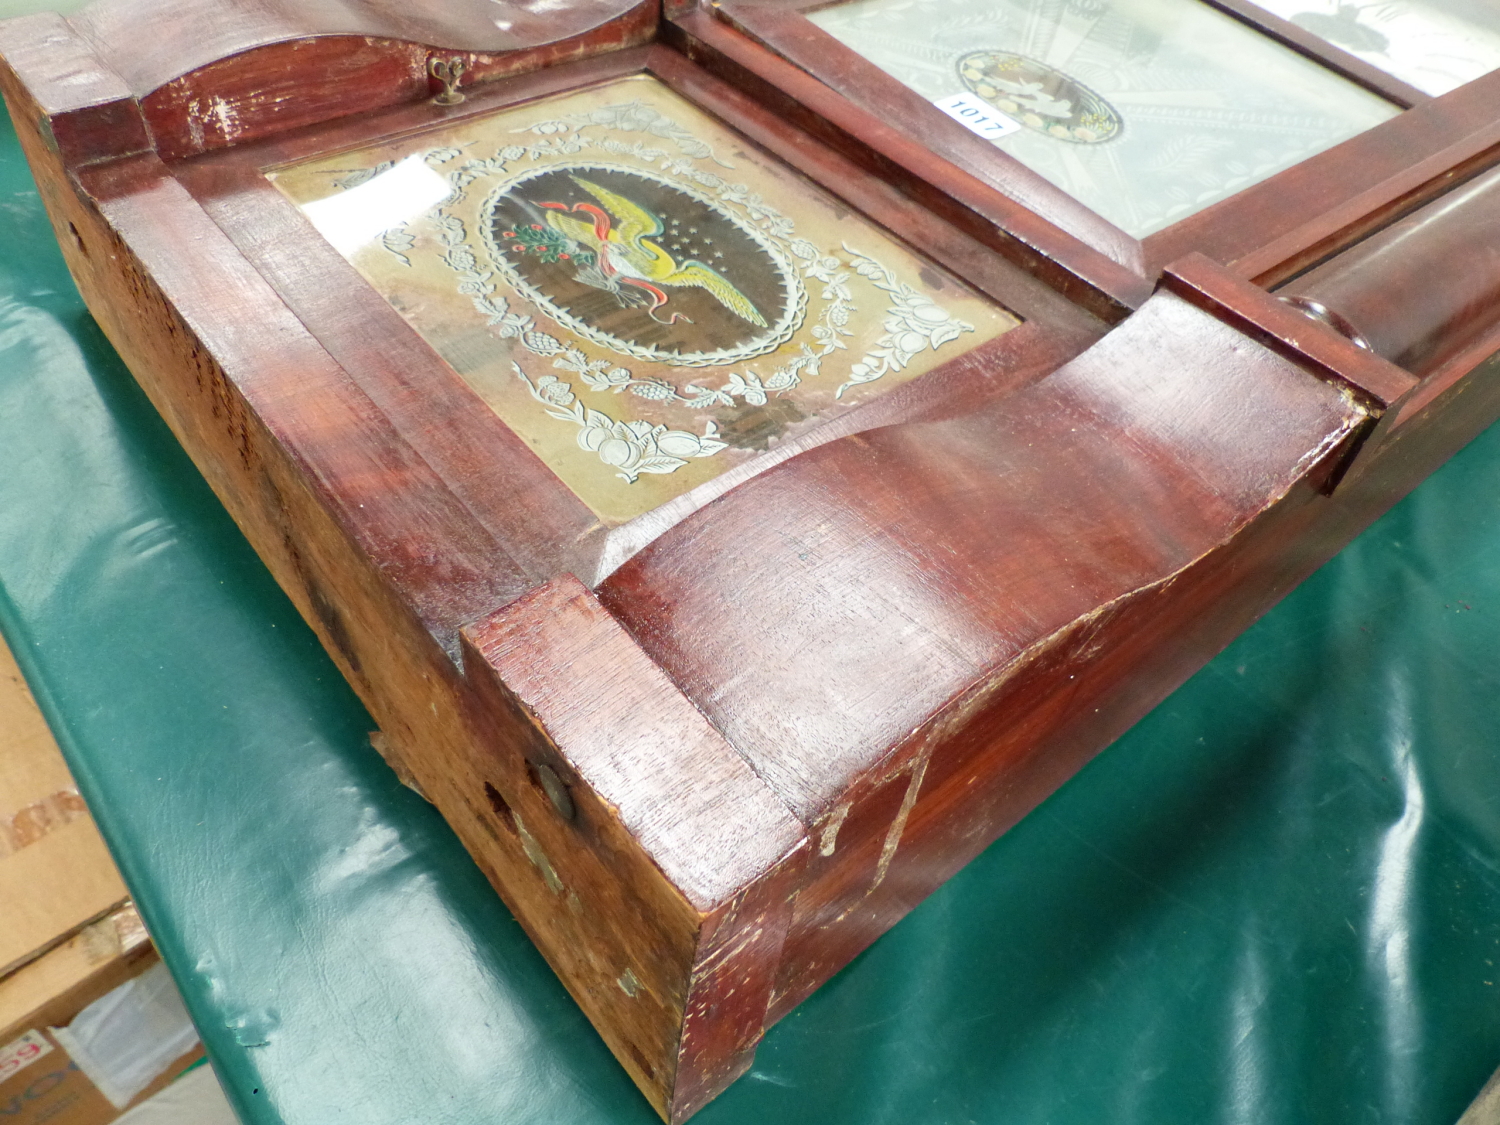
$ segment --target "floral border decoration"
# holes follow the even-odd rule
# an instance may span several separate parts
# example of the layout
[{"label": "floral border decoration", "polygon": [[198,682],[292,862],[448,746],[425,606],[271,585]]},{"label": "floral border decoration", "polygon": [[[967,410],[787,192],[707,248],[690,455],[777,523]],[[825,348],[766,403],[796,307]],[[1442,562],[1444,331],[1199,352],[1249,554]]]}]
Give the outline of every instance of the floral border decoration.
[{"label": "floral border decoration", "polygon": [[[882,324],[884,332],[850,368],[834,396],[904,368],[923,351],[935,351],[975,327],[952,314],[869,255],[842,244],[848,262],[796,234],[794,222],[746,186],[696,166],[701,161],[734,168],[686,128],[638,100],[531,124],[511,132],[541,138],[501,147],[492,157],[471,159],[447,173],[453,192],[432,216],[444,263],[457,275],[459,292],[468,297],[498,337],[518,340],[530,353],[579,376],[592,392],[627,392],[643,399],[681,404],[694,409],[766,404],[770,395],[790,393],[806,378],[820,375],[824,359],[846,348],[847,325],[856,308],[848,284],[855,274],[891,297]],[[718,388],[689,383],[679,387],[666,379],[642,378],[608,358],[590,358],[586,352],[539,329],[533,316],[515,311],[495,283],[493,269],[484,269],[465,224],[450,208],[465,201],[469,186],[484,177],[514,176],[513,163],[580,154],[587,150],[634,158],[714,194],[716,205],[742,213],[745,224],[784,249],[809,286],[816,281],[824,308],[799,351],[766,376],[749,369],[731,372]],[[517,363],[513,369],[551,417],[580,426],[578,441],[632,484],[644,473],[671,473],[693,458],[712,456],[728,447],[709,418],[702,436],[644,421],[620,422],[577,401],[571,384],[548,374],[533,381]],[[633,141],[583,135],[591,128],[648,135],[671,142],[677,153]],[[414,241],[404,224],[383,234],[382,246],[405,263]],[[460,147],[427,151],[424,161],[434,167],[450,164],[464,154]]]},{"label": "floral border decoration", "polygon": [[512,363],[514,371],[526,384],[533,398],[542,403],[550,417],[580,426],[576,441],[581,448],[597,454],[604,463],[615,467],[618,476],[633,484],[641,473],[663,474],[672,472],[686,464],[688,458],[712,456],[728,446],[720,440],[714,419],[707,419],[703,436],[642,420],[621,422],[578,401],[570,384],[549,374],[532,381],[518,363]]}]

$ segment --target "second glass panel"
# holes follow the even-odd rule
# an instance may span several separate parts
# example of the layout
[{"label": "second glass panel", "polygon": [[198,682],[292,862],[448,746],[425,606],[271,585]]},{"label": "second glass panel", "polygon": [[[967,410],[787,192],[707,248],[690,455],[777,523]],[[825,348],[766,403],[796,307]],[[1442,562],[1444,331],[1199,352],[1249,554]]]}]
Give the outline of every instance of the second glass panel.
[{"label": "second glass panel", "polygon": [[809,13],[810,20],[880,68],[991,138],[996,145],[1129,234],[1141,238],[1396,115],[1399,108],[1196,0],[855,0]]}]

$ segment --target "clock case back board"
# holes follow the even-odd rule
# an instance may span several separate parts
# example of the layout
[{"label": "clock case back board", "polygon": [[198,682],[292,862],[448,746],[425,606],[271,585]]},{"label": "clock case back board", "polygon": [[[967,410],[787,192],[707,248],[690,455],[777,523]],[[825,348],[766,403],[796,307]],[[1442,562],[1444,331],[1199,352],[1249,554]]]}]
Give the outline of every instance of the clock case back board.
[{"label": "clock case back board", "polygon": [[[465,6],[430,21],[369,6],[351,26],[345,12],[200,14],[202,36],[134,51],[149,10],[124,4],[0,24],[5,92],[78,285],[112,341],[380,723],[380,749],[436,803],[647,1097],[669,1121],[687,1117],[747,1066],[761,1033],[1037,802],[1497,412],[1495,393],[1471,375],[1497,347],[1489,325],[1425,308],[1407,318],[1443,341],[1418,378],[1200,256],[1178,261],[1139,311],[1108,332],[1087,278],[989,246],[992,236],[902,195],[903,177],[868,174],[880,162],[805,109],[821,95],[783,74],[804,109],[782,116],[696,64],[646,6],[574,4],[565,24],[496,33]],[[924,267],[889,284],[962,295],[995,329],[903,348],[934,361],[921,376],[781,431],[728,469],[641,511],[603,514],[563,480],[456,365],[423,320],[402,314],[267,176],[609,84],[648,80],[723,122],[752,158],[849,212],[839,231],[868,231]],[[459,297],[509,300],[488,345],[522,370],[516,401],[563,427],[575,402],[630,402],[626,377],[558,386],[567,315],[507,327],[505,314],[547,315],[547,303],[473,285]],[[627,183],[575,167],[525,197],[540,230],[561,231],[601,261],[616,253],[592,205],[623,230]],[[1468,187],[1458,223],[1414,213],[1403,253],[1449,238],[1492,203],[1482,178]],[[1393,295],[1388,261],[1372,274],[1334,258],[1319,284],[1345,301]],[[646,275],[615,315],[671,317],[675,287]],[[467,102],[436,105],[430,59],[464,61]],[[813,267],[859,275],[849,244]],[[547,223],[545,212],[597,219],[591,230]],[[678,397],[729,384],[671,382]],[[592,468],[622,470],[579,440]],[[703,440],[707,430],[638,418]],[[709,290],[696,309],[730,308]],[[484,197],[501,207],[509,180]]]}]

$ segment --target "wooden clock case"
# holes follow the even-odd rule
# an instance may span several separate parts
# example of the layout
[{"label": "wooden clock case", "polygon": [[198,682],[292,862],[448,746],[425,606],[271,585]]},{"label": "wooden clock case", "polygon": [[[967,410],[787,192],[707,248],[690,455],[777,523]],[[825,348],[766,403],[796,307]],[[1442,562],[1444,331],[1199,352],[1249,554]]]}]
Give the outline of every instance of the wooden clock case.
[{"label": "wooden clock case", "polygon": [[[748,1066],[762,1034],[1500,412],[1494,245],[1500,192],[1489,173],[1500,115],[1485,111],[1489,79],[1406,112],[1426,146],[1402,154],[1402,129],[1354,140],[1361,176],[1322,182],[1339,149],[1130,248],[1054,195],[1028,196],[962,137],[918,124],[943,163],[840,84],[823,84],[725,20],[777,38],[739,5],[658,11],[635,0],[583,0],[564,6],[102,2],[69,19],[44,14],[0,23],[0,81],[75,279],[106,333],[378,721],[380,750],[437,805],[652,1104],[669,1122],[686,1119]],[[263,169],[446,125],[638,73],[651,76],[1024,322],[902,386],[804,429],[648,513],[613,524],[592,512],[268,182]],[[462,103],[445,105],[430,64],[463,61]],[[1296,275],[1285,301],[1263,285]]]}]

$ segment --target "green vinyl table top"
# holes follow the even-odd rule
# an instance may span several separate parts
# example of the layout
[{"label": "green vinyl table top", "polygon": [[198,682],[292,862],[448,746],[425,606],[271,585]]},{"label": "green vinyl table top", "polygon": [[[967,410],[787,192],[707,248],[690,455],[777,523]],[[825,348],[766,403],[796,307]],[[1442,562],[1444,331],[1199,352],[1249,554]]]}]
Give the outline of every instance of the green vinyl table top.
[{"label": "green vinyl table top", "polygon": [[[696,1119],[703,1125],[1053,1125],[1454,1122],[1500,1058],[1500,426],[1481,437],[766,1036],[752,1070]],[[70,281],[8,122],[0,127],[0,620],[191,1011],[235,1108],[248,1125],[644,1125],[656,1119],[435,811],[396,781],[367,743],[371,721],[103,339]]]}]

